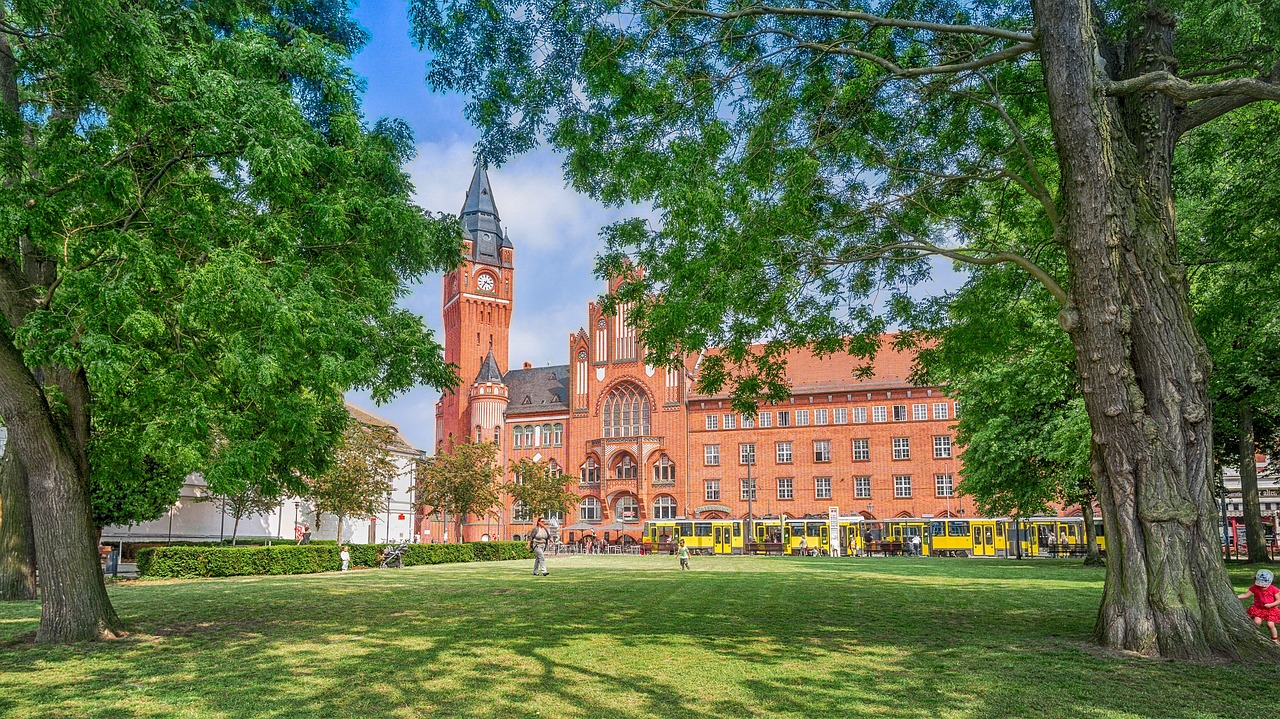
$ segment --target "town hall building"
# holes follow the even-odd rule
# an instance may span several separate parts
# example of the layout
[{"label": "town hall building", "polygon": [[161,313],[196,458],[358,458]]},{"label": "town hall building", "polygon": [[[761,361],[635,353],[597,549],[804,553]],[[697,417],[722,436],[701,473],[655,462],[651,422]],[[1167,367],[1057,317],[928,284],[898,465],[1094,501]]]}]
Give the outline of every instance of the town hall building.
[{"label": "town hall building", "polygon": [[[973,513],[972,503],[954,494],[960,472],[954,441],[955,403],[938,388],[911,384],[912,355],[894,349],[887,336],[869,375],[857,372],[866,360],[845,356],[818,358],[804,351],[791,352],[787,365],[792,394],[785,402],[763,406],[754,417],[733,412],[727,396],[704,396],[694,391],[698,357],[679,370],[648,365],[624,305],[615,316],[606,316],[594,301],[588,305],[584,325],[566,338],[566,365],[508,367],[510,329],[514,314],[515,248],[502,225],[486,169],[476,168],[462,211],[465,262],[443,280],[445,359],[457,366],[464,385],[444,394],[436,406],[437,452],[463,441],[496,441],[501,464],[531,457],[566,475],[581,501],[569,516],[556,518],[562,527],[599,527],[598,539],[638,538],[644,520],[739,518],[746,516],[750,493],[755,517],[825,517],[832,506],[843,516],[859,514],[869,518],[962,516]],[[508,498],[498,512],[464,522],[464,540],[507,539],[526,536],[534,518]],[[436,521],[423,516],[424,536]]]}]

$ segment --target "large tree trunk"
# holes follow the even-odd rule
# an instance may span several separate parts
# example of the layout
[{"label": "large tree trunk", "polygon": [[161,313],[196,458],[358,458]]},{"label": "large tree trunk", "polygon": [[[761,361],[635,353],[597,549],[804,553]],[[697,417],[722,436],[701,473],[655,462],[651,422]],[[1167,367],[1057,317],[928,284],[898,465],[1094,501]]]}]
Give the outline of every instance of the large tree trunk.
[{"label": "large tree trunk", "polygon": [[1255,453],[1256,447],[1252,408],[1246,399],[1240,404],[1239,415],[1238,459],[1242,496],[1243,516],[1245,521],[1248,555],[1248,561],[1258,563],[1269,561],[1261,514]]},{"label": "large tree trunk", "polygon": [[1247,619],[1218,555],[1216,514],[1210,485],[1211,431],[1206,383],[1209,362],[1206,349],[1192,325],[1185,274],[1177,254],[1170,179],[1176,108],[1162,96],[1150,93],[1117,100],[1104,96],[1104,82],[1167,67],[1172,56],[1173,18],[1150,14],[1123,53],[1112,51],[1096,33],[1091,0],[1034,0],[1034,4],[1065,207],[1059,232],[1065,247],[1070,280],[1069,301],[1059,317],[1073,344],[1095,442],[1099,498],[1108,536],[1107,580],[1094,634],[1102,645],[1147,655],[1194,659],[1215,657],[1280,659]]},{"label": "large tree trunk", "polygon": [[42,613],[36,641],[61,642],[113,638],[121,626],[106,592],[97,551],[88,495],[87,467],[76,437],[67,435],[68,423],[55,421],[41,389],[10,339],[0,331],[0,414],[10,432],[9,438],[26,468],[41,587]]},{"label": "large tree trunk", "polygon": [[0,461],[0,601],[12,601],[33,600],[37,598],[35,542],[32,524],[25,471],[17,455],[17,451],[11,445]]}]

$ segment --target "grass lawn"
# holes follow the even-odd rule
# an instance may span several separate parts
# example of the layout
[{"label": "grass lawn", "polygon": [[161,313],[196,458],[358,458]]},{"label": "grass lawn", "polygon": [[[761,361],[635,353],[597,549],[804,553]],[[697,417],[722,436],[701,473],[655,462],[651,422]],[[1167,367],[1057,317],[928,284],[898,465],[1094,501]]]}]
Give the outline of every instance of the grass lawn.
[{"label": "grass lawn", "polygon": [[[679,573],[675,558],[665,557],[567,557],[551,559],[549,578],[529,577],[531,562],[486,563],[287,577],[127,582],[112,587],[114,604],[134,633],[118,642],[62,647],[37,646],[23,639],[35,630],[39,607],[32,603],[0,605],[0,717],[321,717],[329,719],[380,717],[895,717],[940,719],[956,717],[1279,717],[1280,671],[1273,667],[1207,666],[1117,656],[1091,648],[1088,639],[1101,590],[1102,573],[1074,562],[979,560],[694,557],[692,572]],[[1237,588],[1248,586],[1251,571],[1233,567]]]}]

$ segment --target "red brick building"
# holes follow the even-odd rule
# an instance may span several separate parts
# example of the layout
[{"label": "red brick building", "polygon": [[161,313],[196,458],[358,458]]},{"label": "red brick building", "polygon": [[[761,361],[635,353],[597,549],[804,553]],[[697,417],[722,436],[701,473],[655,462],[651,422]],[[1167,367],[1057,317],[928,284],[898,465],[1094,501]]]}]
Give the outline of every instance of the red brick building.
[{"label": "red brick building", "polygon": [[[857,372],[864,360],[847,357],[821,359],[795,351],[787,362],[793,394],[786,402],[762,407],[755,418],[731,412],[727,398],[693,393],[698,358],[690,358],[688,372],[646,365],[634,331],[626,324],[626,308],[607,318],[593,302],[587,307],[586,324],[567,338],[568,365],[508,369],[508,335],[513,311],[514,247],[504,234],[485,169],[477,168],[463,210],[466,263],[444,277],[445,352],[472,383],[444,396],[436,406],[438,449],[465,438],[498,441],[502,462],[528,457],[547,462],[570,477],[583,502],[561,525],[601,525],[601,533],[637,535],[644,519],[744,517],[747,513],[748,467],[756,489],[752,510],[756,516],[825,516],[830,507],[875,518],[961,514],[966,504],[953,495],[959,472],[952,429],[956,406],[937,388],[915,386],[908,380],[912,358],[885,343],[868,378]],[[508,502],[498,514],[470,518],[463,530],[466,539],[522,537],[531,525],[526,512]]]}]

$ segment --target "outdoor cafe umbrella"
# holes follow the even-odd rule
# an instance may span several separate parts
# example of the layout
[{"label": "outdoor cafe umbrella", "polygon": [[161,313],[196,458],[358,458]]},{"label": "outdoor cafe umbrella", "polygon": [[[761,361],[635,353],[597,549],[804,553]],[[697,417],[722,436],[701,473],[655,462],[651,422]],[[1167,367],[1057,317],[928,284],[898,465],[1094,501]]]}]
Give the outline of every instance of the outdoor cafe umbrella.
[{"label": "outdoor cafe umbrella", "polygon": [[564,528],[565,531],[594,531],[597,527],[597,525],[579,521],[580,522]]}]

